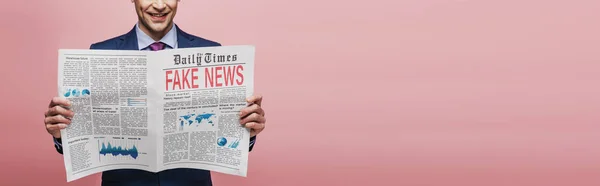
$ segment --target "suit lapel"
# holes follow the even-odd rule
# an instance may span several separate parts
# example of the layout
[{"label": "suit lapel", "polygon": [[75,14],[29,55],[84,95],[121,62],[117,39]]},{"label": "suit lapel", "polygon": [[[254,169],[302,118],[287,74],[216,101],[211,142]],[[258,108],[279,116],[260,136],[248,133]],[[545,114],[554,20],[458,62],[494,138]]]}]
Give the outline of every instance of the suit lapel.
[{"label": "suit lapel", "polygon": [[187,48],[194,47],[194,42],[193,44],[194,38],[192,37],[188,34],[184,32],[176,25],[175,25],[177,33],[177,36],[178,48]]},{"label": "suit lapel", "polygon": [[120,41],[121,41],[118,45],[118,49],[123,50],[139,50],[138,44],[136,31],[134,26],[132,30],[122,36],[121,35]]}]

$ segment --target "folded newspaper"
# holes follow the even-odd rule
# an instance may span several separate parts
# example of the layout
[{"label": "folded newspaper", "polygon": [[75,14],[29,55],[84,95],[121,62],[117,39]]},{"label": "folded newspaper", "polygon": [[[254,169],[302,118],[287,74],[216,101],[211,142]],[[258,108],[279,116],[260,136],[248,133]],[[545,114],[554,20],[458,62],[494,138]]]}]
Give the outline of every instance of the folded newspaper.
[{"label": "folded newspaper", "polygon": [[177,168],[191,168],[207,170],[246,177],[247,171],[250,132],[240,124],[239,115],[240,110],[248,105],[245,99],[253,94],[255,47],[251,46],[220,46],[215,47],[185,48],[155,51],[59,49],[58,94],[74,103],[71,108],[75,114],[69,127],[61,131],[64,161],[66,169],[68,182],[103,171],[118,169],[137,169],[154,172]]}]

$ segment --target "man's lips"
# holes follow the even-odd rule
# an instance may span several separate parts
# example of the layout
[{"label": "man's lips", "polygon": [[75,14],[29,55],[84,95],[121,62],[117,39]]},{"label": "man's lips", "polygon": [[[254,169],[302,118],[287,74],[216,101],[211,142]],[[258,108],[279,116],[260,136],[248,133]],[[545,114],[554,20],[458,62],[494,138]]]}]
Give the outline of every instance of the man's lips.
[{"label": "man's lips", "polygon": [[162,17],[168,14],[166,13],[147,13],[154,17]]},{"label": "man's lips", "polygon": [[147,12],[147,14],[149,14],[151,16],[152,20],[157,21],[161,21],[165,20],[167,15],[169,14],[167,13],[151,13]]}]

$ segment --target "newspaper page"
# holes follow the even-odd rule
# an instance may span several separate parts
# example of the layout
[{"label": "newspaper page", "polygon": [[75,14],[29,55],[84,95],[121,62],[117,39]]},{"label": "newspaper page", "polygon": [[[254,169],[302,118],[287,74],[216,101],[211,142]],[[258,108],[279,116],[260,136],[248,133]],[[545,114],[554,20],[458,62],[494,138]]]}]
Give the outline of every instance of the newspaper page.
[{"label": "newspaper page", "polygon": [[93,174],[109,170],[122,169],[136,169],[153,172],[177,168],[192,168],[208,170],[246,177],[250,132],[239,123],[239,111],[247,105],[245,98],[253,94],[254,46],[221,46],[164,50],[160,51],[100,50],[59,49],[58,94],[74,103],[71,108],[75,114],[69,127],[61,131],[64,160],[68,182]]},{"label": "newspaper page", "polygon": [[156,119],[164,124],[162,129],[157,131],[161,137],[157,139],[159,144],[158,149],[158,168],[161,170],[177,168],[188,168],[207,169],[235,175],[246,176],[250,132],[240,124],[240,110],[248,105],[245,99],[253,94],[253,72],[254,48],[245,46],[231,46],[226,49],[218,47],[204,48],[200,50],[194,49],[167,50],[162,52],[151,65],[153,69],[159,67],[161,72],[160,79],[154,87],[161,87],[162,99],[159,103],[160,113]]}]

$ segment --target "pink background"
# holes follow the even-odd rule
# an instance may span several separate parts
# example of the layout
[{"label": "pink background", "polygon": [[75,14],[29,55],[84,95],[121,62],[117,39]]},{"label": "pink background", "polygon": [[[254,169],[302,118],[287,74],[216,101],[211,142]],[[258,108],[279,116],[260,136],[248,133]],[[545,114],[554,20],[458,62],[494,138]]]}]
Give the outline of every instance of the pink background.
[{"label": "pink background", "polygon": [[[257,46],[256,92],[264,95],[268,121],[266,130],[260,135],[254,151],[250,155],[249,178],[213,173],[215,185],[286,186],[317,185],[506,186],[600,186],[600,0],[476,0],[284,1],[268,0],[234,1],[183,0],[175,21],[187,32],[221,42],[225,45],[252,44]],[[58,48],[88,48],[89,44],[128,32],[137,21],[130,1],[32,0],[3,1],[2,20],[2,104],[0,108],[3,125],[0,143],[0,185],[99,185],[99,174],[67,184],[62,157],[55,152],[51,139],[43,127],[43,114],[51,97],[56,94],[57,52]]]}]

